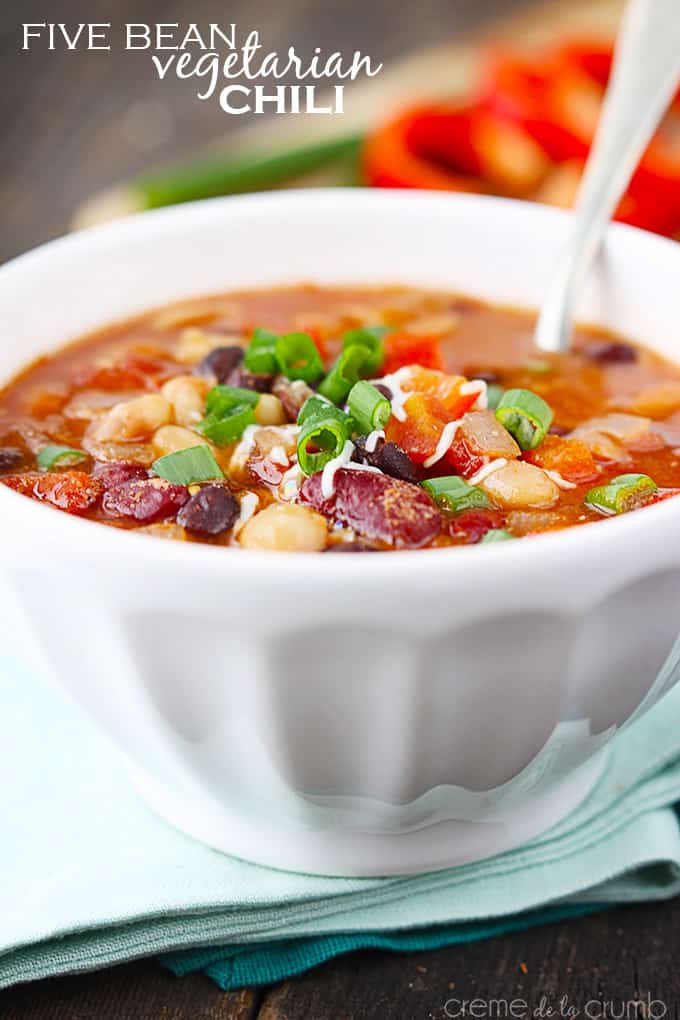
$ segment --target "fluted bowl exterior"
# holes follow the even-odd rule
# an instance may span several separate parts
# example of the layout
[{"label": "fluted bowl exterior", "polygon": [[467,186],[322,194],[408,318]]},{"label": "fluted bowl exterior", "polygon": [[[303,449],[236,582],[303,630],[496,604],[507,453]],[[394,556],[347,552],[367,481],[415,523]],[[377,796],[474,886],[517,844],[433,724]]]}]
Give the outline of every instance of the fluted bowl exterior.
[{"label": "fluted bowl exterior", "polygon": [[[616,730],[650,706],[675,682],[680,584],[680,514],[672,500],[609,522],[495,546],[348,557],[244,552],[150,539],[55,513],[0,486],[0,608],[12,634],[25,625],[47,668],[120,747],[137,785],[156,810],[180,828],[220,849],[275,866],[333,874],[384,874],[440,868],[496,853],[545,829],[587,793],[602,767],[605,746]],[[536,306],[569,224],[565,214],[521,203],[467,196],[356,191],[301,192],[214,201],[141,216],[48,245],[0,269],[0,304],[3,314],[0,379],[74,335],[167,301],[227,289],[304,281],[444,287],[502,302]],[[584,299],[582,317],[625,332],[672,357],[680,252],[675,245],[628,228],[614,227]]]}]

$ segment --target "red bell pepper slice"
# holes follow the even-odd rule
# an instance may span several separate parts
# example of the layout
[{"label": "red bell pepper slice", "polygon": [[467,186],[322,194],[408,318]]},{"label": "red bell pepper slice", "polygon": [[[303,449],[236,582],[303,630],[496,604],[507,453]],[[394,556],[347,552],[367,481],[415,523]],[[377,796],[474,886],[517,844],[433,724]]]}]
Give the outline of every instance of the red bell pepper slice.
[{"label": "red bell pepper slice", "polygon": [[[484,102],[500,116],[504,116],[519,124],[539,143],[554,162],[576,165],[586,160],[594,136],[602,100],[612,64],[612,44],[608,41],[585,39],[572,41],[533,60],[497,51],[488,65],[483,90]],[[660,233],[671,234],[680,229],[680,146],[675,144],[670,131],[662,128],[650,145],[615,216],[618,220]],[[677,98],[672,108],[680,113],[680,105]],[[548,180],[546,195],[551,191]]]},{"label": "red bell pepper slice", "polygon": [[500,191],[512,195],[525,194],[538,185],[548,168],[548,162],[540,146],[521,128],[478,103],[457,106],[449,105],[421,107],[410,111],[384,126],[368,139],[364,152],[363,165],[367,182],[373,186],[418,188],[472,192]]}]

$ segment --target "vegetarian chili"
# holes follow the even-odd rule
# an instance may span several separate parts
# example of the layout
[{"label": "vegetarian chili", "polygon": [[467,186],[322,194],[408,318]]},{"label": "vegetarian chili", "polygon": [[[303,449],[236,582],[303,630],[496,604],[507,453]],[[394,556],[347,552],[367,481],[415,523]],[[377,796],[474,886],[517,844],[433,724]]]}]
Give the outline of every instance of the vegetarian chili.
[{"label": "vegetarian chili", "polygon": [[580,329],[571,353],[547,356],[532,349],[532,319],[528,314],[444,293],[397,288],[339,289],[308,287],[238,293],[179,303],[86,337],[31,365],[0,393],[0,482],[17,492],[68,513],[113,526],[163,538],[233,547],[335,552],[379,551],[505,542],[627,513],[680,492],[680,369],[640,346],[601,331]]}]

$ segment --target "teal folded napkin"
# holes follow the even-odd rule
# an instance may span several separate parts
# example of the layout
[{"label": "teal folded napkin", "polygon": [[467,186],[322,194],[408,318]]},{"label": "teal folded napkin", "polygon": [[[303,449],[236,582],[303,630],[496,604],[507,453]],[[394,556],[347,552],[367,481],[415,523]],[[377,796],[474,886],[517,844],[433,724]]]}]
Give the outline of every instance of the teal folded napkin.
[{"label": "teal folded napkin", "polygon": [[157,955],[178,974],[201,968],[225,988],[275,980],[297,973],[338,953],[366,945],[401,950],[457,943],[622,902],[667,898],[680,890],[680,830],[673,804],[680,799],[680,687],[672,689],[658,705],[614,739],[605,772],[588,798],[566,819],[529,844],[486,861],[442,872],[390,879],[334,879],[273,871],[222,855],[188,839],[154,816],[130,786],[114,748],[62,694],[14,660],[0,658],[0,759],[2,763],[0,873],[0,985],[91,969],[142,956]]}]

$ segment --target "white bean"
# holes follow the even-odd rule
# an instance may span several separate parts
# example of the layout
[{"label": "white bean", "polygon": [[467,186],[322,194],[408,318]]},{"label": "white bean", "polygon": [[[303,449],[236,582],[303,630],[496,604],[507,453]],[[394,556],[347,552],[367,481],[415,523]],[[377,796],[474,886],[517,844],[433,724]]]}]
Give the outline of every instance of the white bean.
[{"label": "white bean", "polygon": [[239,542],[244,548],[283,551],[319,551],[325,547],[327,538],[327,528],[325,519],[317,513],[305,507],[294,505],[273,504],[258,513],[247,522],[240,533]]},{"label": "white bean", "polygon": [[116,404],[106,415],[94,424],[92,434],[95,440],[101,442],[110,441],[126,441],[146,438],[156,432],[156,430],[172,421],[172,404],[161,394],[146,394],[131,400]]},{"label": "white bean", "polygon": [[161,393],[172,405],[176,424],[182,426],[191,426],[197,424],[205,415],[205,400],[209,386],[206,380],[187,375],[181,375],[171,379],[162,386]]},{"label": "white bean", "polygon": [[254,410],[254,414],[257,424],[264,426],[272,426],[284,424],[288,421],[281,400],[272,394],[264,393],[260,398]]},{"label": "white bean", "polygon": [[479,485],[499,507],[510,509],[551,507],[559,499],[559,488],[540,468],[522,461],[509,461],[506,466],[490,474]]},{"label": "white bean", "polygon": [[180,426],[166,425],[156,431],[153,437],[152,442],[155,454],[159,457],[182,450],[202,445],[209,445],[204,438],[192,430]]}]

